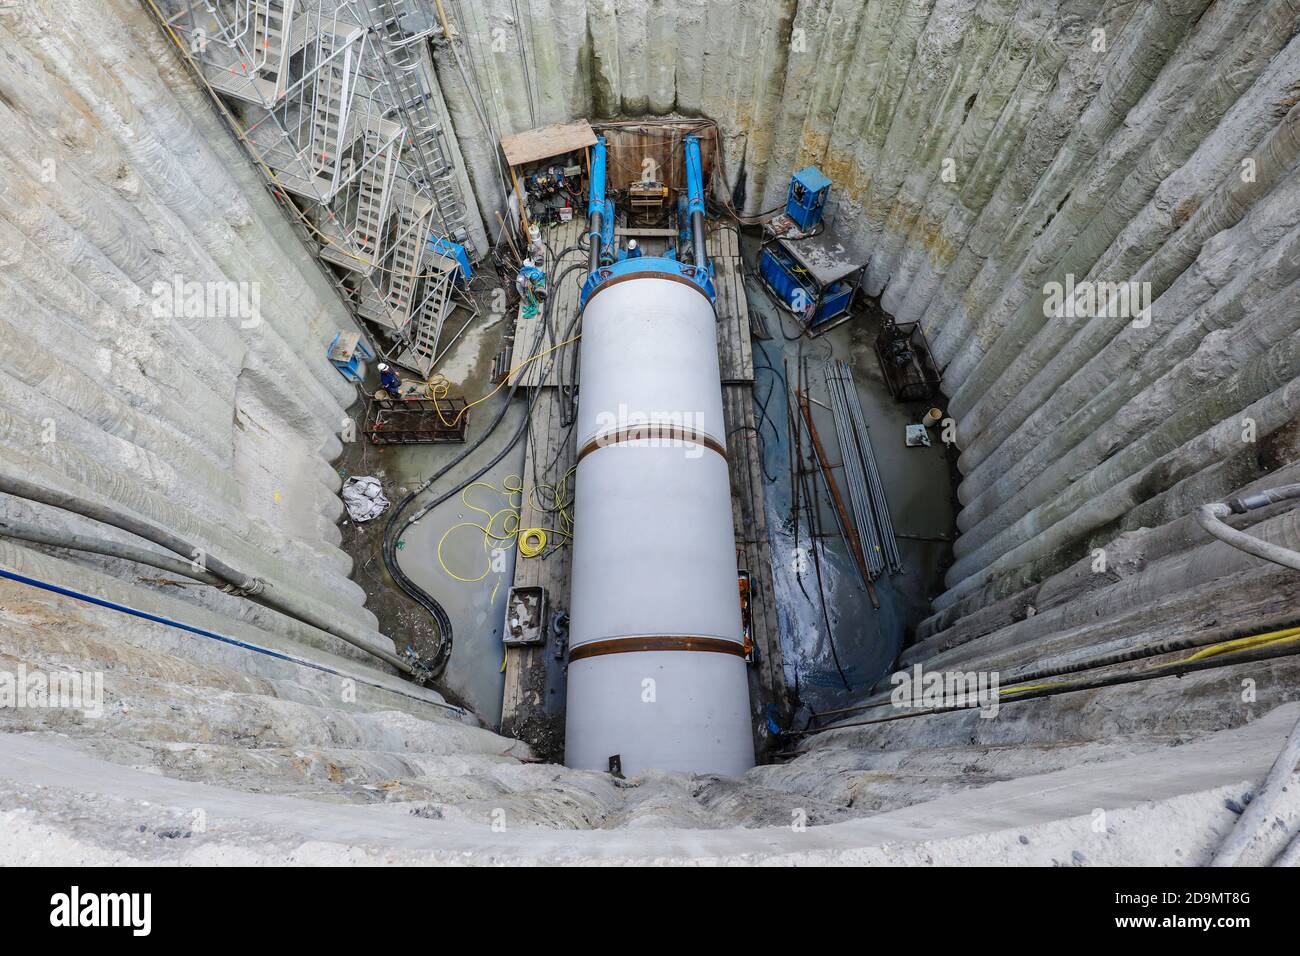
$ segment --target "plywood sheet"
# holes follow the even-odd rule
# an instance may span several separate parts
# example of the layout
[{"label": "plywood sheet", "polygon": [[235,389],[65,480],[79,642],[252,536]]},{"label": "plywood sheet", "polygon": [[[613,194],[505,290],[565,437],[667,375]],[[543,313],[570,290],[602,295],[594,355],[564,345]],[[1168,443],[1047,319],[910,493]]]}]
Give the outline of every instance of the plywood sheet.
[{"label": "plywood sheet", "polygon": [[509,165],[518,167],[595,145],[596,137],[589,123],[584,119],[570,123],[550,125],[525,131],[502,139],[501,144]]}]

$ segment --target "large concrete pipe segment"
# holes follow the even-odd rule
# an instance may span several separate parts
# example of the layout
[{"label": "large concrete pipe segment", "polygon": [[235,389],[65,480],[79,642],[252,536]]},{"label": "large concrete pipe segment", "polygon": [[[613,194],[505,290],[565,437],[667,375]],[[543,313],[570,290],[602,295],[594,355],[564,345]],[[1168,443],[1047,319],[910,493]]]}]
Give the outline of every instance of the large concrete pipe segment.
[{"label": "large concrete pipe segment", "polygon": [[713,303],[715,295],[709,270],[663,257],[626,259],[591,273],[585,286],[577,431],[576,519],[573,554],[565,764],[575,768],[608,771],[615,758],[625,775],[655,769],[738,775],[754,765],[754,757]]}]

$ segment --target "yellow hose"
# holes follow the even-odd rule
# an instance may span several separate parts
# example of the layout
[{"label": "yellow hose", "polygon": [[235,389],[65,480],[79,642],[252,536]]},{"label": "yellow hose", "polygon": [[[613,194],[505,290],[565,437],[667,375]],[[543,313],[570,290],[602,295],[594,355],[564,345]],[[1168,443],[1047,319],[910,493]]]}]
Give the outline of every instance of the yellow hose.
[{"label": "yellow hose", "polygon": [[1208,646],[1198,650],[1180,662],[1189,662],[1243,649],[1278,643],[1286,643],[1300,639],[1300,627],[1285,629],[1236,639]]},{"label": "yellow hose", "polygon": [[426,394],[435,401],[435,409],[444,426],[450,428],[456,427],[470,408],[488,400],[504,387],[515,373],[527,365],[581,338],[581,332],[567,339],[528,357],[510,369],[496,386],[489,392],[469,403],[457,413],[454,419],[448,420],[442,413],[441,400],[448,397],[451,383],[441,374],[436,374],[425,382]]},{"label": "yellow hose", "polygon": [[518,547],[520,554],[527,558],[534,557],[543,552],[547,543],[547,536],[545,530],[540,528],[521,529],[518,539]]},{"label": "yellow hose", "polygon": [[[436,556],[442,570],[450,577],[463,583],[479,583],[486,579],[492,569],[491,557],[483,572],[474,578],[458,573],[448,566],[443,554],[444,543],[458,529],[469,527],[481,532],[484,551],[489,554],[513,541],[523,558],[531,558],[542,554],[553,539],[572,539],[573,519],[570,510],[573,501],[568,482],[576,469],[571,467],[556,485],[539,483],[527,492],[529,504],[536,512],[551,513],[559,515],[559,528],[538,527],[521,528],[519,524],[525,493],[522,479],[517,475],[511,474],[502,479],[500,488],[487,481],[475,481],[461,489],[461,500],[465,509],[482,516],[483,520],[466,520],[454,524],[443,533],[436,546]],[[483,488],[505,500],[503,506],[493,509],[476,504],[467,497],[473,488]],[[546,497],[553,503],[547,504]]]},{"label": "yellow hose", "polygon": [[[1150,669],[1158,670],[1227,653],[1266,646],[1289,643],[1300,640],[1300,626],[1218,642],[1199,649],[1186,657],[1156,665]],[[1069,686],[1078,682],[1074,681],[1058,681],[1052,682],[1014,686],[999,689],[999,695],[1017,694]]]}]

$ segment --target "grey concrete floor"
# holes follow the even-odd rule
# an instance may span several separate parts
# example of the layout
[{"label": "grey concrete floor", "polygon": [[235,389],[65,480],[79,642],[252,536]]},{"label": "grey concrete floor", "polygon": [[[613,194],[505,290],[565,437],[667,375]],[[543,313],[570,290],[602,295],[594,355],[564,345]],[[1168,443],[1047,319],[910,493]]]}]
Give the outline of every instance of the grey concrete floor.
[{"label": "grey concrete floor", "polygon": [[[764,441],[765,498],[781,622],[787,686],[805,706],[818,712],[856,702],[887,672],[910,633],[929,612],[929,600],[940,591],[955,532],[954,463],[933,429],[930,448],[908,448],[904,442],[905,425],[918,422],[931,405],[942,407],[942,395],[933,402],[899,403],[892,399],[873,350],[880,323],[879,309],[860,299],[849,321],[815,338],[800,336],[796,319],[773,303],[754,274],[746,282],[749,307],[763,314],[772,338],[755,342],[755,399]],[[793,522],[785,373],[797,381],[801,357],[807,370],[804,386],[809,395],[815,425],[832,464],[840,460],[823,368],[828,359],[842,359],[850,363],[897,533],[915,536],[898,540],[904,571],[875,581],[881,608],[874,610],[860,582],[846,544],[837,529],[833,504],[823,485],[818,486],[822,581],[819,589],[807,513]],[[753,271],[757,242],[747,235],[742,243],[748,273]],[[833,473],[847,504],[841,469]],[[795,717],[798,726],[807,715],[806,709]]]}]

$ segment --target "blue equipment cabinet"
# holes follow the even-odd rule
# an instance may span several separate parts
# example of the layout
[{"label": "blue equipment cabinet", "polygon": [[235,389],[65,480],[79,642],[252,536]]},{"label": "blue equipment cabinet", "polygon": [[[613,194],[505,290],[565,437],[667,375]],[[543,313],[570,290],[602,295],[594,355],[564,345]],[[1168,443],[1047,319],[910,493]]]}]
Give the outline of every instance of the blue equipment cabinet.
[{"label": "blue equipment cabinet", "polygon": [[358,332],[337,332],[327,348],[327,356],[344,377],[349,381],[359,383],[363,381],[361,369],[362,364],[373,360],[376,356]]},{"label": "blue equipment cabinet", "polygon": [[779,241],[764,246],[759,260],[760,276],[786,308],[803,321],[810,330],[822,331],[843,317],[847,317],[857,285],[855,273],[859,269],[855,265],[848,273],[831,278],[808,268],[792,252],[785,242]]},{"label": "blue equipment cabinet", "polygon": [[794,174],[790,183],[786,212],[767,222],[764,227],[765,237],[759,260],[759,276],[775,298],[816,335],[849,318],[854,296],[860,284],[865,258],[853,248],[855,244],[840,236],[834,227],[823,223],[824,208],[828,199],[831,182],[816,167],[807,167]]},{"label": "blue equipment cabinet", "polygon": [[806,233],[821,222],[825,205],[829,195],[831,181],[815,167],[809,166],[795,173],[790,181],[786,209],[786,214]]}]

